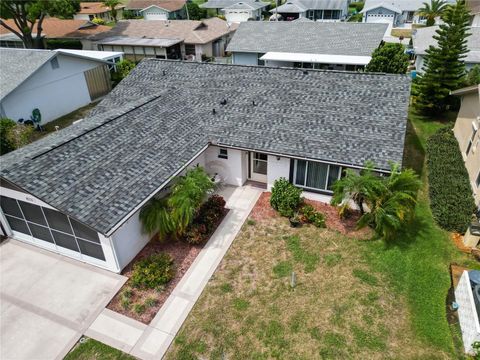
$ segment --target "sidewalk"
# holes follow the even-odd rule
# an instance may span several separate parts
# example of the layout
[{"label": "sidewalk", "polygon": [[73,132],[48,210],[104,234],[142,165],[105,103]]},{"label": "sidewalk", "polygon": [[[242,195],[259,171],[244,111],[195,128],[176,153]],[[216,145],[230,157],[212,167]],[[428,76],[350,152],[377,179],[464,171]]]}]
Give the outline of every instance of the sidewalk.
[{"label": "sidewalk", "polygon": [[195,260],[153,320],[148,326],[137,321],[107,309],[101,313],[86,332],[85,335],[144,360],[162,358],[212,275],[227,251],[263,190],[246,185],[242,187],[225,187],[219,194],[225,197],[230,211]]}]

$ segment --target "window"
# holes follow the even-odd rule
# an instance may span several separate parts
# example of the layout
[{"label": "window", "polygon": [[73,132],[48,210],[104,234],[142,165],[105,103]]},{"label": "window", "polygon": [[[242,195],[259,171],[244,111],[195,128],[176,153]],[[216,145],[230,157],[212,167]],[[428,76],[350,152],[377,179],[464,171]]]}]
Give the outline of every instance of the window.
[{"label": "window", "polygon": [[50,61],[52,62],[50,62],[52,69],[56,69],[59,68],[59,64],[58,59],[59,58],[55,57]]},{"label": "window", "polygon": [[267,175],[268,159],[268,155],[262,153],[258,153],[256,151],[253,155],[253,172],[258,174]]},{"label": "window", "polygon": [[265,61],[260,59],[263,55],[266,55],[263,53],[258,53],[257,56],[257,64],[261,66],[264,66],[265,65]]},{"label": "window", "polygon": [[188,55],[196,55],[195,45],[193,44],[185,44],[185,54]]},{"label": "window", "polygon": [[300,160],[295,160],[294,171],[294,184],[302,187],[326,191],[331,192],[331,188],[335,181],[341,177],[342,169],[340,166],[330,164]]},{"label": "window", "polygon": [[227,159],[228,159],[228,150],[224,148],[221,148],[219,149],[218,158]]},{"label": "window", "polygon": [[72,234],[72,230],[69,222],[67,216],[57,211],[51,209],[45,208],[44,207],[44,212],[48,222],[49,226],[53,229],[66,233]]}]

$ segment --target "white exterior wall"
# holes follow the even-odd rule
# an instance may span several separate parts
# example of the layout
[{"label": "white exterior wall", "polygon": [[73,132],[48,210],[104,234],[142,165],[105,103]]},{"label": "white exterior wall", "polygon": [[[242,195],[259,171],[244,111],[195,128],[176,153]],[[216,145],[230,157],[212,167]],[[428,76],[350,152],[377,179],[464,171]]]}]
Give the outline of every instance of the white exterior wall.
[{"label": "white exterior wall", "polygon": [[473,355],[472,344],[476,341],[480,341],[480,326],[477,312],[475,306],[473,295],[470,284],[470,280],[467,271],[464,271],[455,290],[455,299],[459,306],[458,311],[459,320],[461,329],[465,352]]},{"label": "white exterior wall", "polygon": [[33,109],[37,108],[40,110],[43,124],[56,119],[90,103],[91,101],[84,73],[86,71],[102,65],[100,62],[81,59],[60,54],[57,55],[59,68],[53,70],[50,62],[45,64],[32,76],[14,90],[1,101],[6,116],[16,121],[21,118],[26,120],[30,118]]},{"label": "white exterior wall", "polygon": [[288,180],[290,173],[290,158],[280,157],[278,161],[276,156],[268,155],[267,172],[267,191],[271,191],[271,189],[275,181],[276,180],[282,177]]},{"label": "white exterior wall", "polygon": [[258,16],[260,16],[261,12],[259,14],[259,10],[255,10],[233,9],[226,9],[225,8],[224,13],[226,20],[229,24],[232,23],[238,23],[247,21],[251,18],[256,20]]},{"label": "white exterior wall", "polygon": [[88,20],[86,21],[90,20],[89,15],[90,14],[75,14],[73,18],[76,20]]},{"label": "white exterior wall", "polygon": [[233,64],[244,65],[258,65],[258,62],[257,53],[234,52],[233,52],[232,60]]},{"label": "white exterior wall", "polygon": [[223,159],[218,157],[220,147],[214,146],[209,146],[205,152],[205,167],[207,172],[213,176],[216,172],[221,177],[222,181],[226,184],[237,186],[241,186],[246,182],[248,173],[247,167],[248,161],[248,153],[249,152],[235,149],[227,149],[228,153],[228,159]]}]

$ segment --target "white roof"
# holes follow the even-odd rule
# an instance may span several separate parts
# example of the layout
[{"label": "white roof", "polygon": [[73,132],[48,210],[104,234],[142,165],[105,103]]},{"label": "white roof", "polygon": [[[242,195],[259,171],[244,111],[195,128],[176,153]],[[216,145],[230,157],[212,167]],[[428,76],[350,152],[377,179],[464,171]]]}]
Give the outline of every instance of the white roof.
[{"label": "white roof", "polygon": [[125,54],[123,52],[103,51],[82,50],[68,49],[57,49],[56,51],[63,53],[71,54],[90,58],[94,59],[105,60],[115,57],[119,57]]},{"label": "white roof", "polygon": [[337,55],[318,54],[298,53],[276,52],[268,52],[259,59],[263,60],[267,60],[295,62],[305,62],[314,63],[335,64],[360,65],[366,65],[371,61],[371,56],[359,56]]}]

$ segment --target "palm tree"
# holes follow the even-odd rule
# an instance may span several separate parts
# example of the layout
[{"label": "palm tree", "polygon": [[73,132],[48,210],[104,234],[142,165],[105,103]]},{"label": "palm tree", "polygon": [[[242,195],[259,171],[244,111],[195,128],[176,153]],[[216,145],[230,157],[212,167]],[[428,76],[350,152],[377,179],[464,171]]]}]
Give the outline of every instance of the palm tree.
[{"label": "palm tree", "polygon": [[121,4],[121,1],[119,0],[104,0],[103,4],[111,9],[111,13],[115,23],[117,22],[117,9],[116,7]]},{"label": "palm tree", "polygon": [[432,26],[435,24],[435,20],[437,17],[441,17],[443,13],[447,6],[447,3],[443,0],[432,0],[430,4],[426,2],[423,3],[423,7],[418,10],[419,15],[427,18],[426,26]]}]

